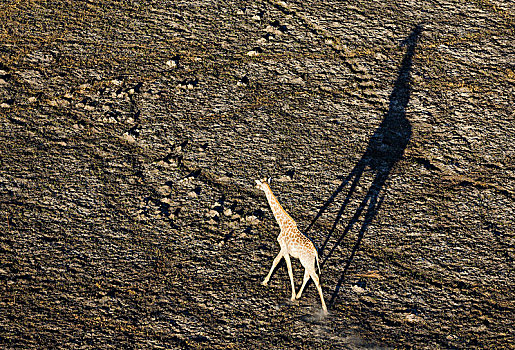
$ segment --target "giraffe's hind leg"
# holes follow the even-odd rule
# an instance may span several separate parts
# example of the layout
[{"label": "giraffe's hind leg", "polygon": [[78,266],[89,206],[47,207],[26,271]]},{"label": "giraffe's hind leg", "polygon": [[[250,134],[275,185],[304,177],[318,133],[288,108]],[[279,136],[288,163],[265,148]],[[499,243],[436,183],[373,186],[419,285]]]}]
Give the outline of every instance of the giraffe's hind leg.
[{"label": "giraffe's hind leg", "polygon": [[295,292],[294,281],[291,263],[290,258],[288,253],[284,254],[284,256],[287,266],[290,279],[292,288],[291,300],[294,301],[295,301],[295,296],[296,296]]},{"label": "giraffe's hind leg", "polygon": [[315,273],[314,266],[315,262],[315,258],[310,254],[302,254],[299,258],[302,265],[305,269],[304,277],[303,279],[303,283],[296,297],[298,299],[300,298],[309,279],[312,273]]},{"label": "giraffe's hind leg", "polygon": [[300,299],[300,298],[307,283],[310,277],[310,275],[308,269],[305,269],[304,277],[303,279],[303,283],[299,291],[296,296],[296,299]]},{"label": "giraffe's hind leg", "polygon": [[317,288],[319,295],[321,299],[322,307],[325,313],[327,313],[327,309],[323,295],[321,287],[319,280],[319,278],[315,272],[311,270],[310,275],[310,276],[313,280]]}]

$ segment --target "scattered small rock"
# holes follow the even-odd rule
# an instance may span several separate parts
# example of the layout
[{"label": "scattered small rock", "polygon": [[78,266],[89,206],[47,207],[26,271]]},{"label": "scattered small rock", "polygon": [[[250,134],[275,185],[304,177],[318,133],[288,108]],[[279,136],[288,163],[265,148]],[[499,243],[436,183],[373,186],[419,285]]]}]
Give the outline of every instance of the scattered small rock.
[{"label": "scattered small rock", "polygon": [[418,323],[423,322],[423,318],[420,317],[414,314],[410,313],[405,315],[405,320],[410,323]]},{"label": "scattered small rock", "polygon": [[170,186],[166,185],[162,185],[157,189],[158,193],[164,196],[166,196],[170,194],[171,193],[171,189]]},{"label": "scattered small rock", "polygon": [[171,205],[173,204],[173,202],[170,198],[166,197],[165,197],[161,199],[161,202],[166,204]]},{"label": "scattered small rock", "polygon": [[256,21],[260,21],[264,16],[265,12],[264,11],[260,11],[260,12],[254,15],[253,14],[252,20]]},{"label": "scattered small rock", "polygon": [[276,20],[272,22],[271,21],[270,26],[271,26],[277,30],[281,33],[285,33],[287,30],[287,26],[283,24],[282,24],[277,20]]},{"label": "scattered small rock", "polygon": [[303,79],[300,77],[295,78],[291,79],[290,83],[292,84],[299,85],[303,85],[305,83]]},{"label": "scattered small rock", "polygon": [[249,78],[246,76],[242,77],[237,83],[237,86],[241,86],[244,87],[248,86],[249,82]]},{"label": "scattered small rock", "polygon": [[374,298],[370,296],[361,296],[360,299],[362,302],[368,305],[373,305],[377,303],[377,300]]},{"label": "scattered small rock", "polygon": [[194,79],[185,79],[178,84],[178,87],[184,89],[190,89],[190,90],[198,86],[199,80],[200,79],[196,78]]},{"label": "scattered small rock", "polygon": [[207,216],[210,217],[215,217],[219,216],[219,212],[217,210],[211,209],[213,210],[208,211]]},{"label": "scattered small rock", "polygon": [[252,50],[247,52],[247,55],[253,57],[260,55],[263,51],[260,47],[257,47]]},{"label": "scattered small rock", "polygon": [[356,294],[361,294],[365,292],[365,289],[359,286],[355,285],[354,284],[351,288],[353,292],[358,293]]},{"label": "scattered small rock", "polygon": [[245,218],[246,223],[250,225],[255,225],[259,224],[260,220],[255,216],[254,215],[250,215]]},{"label": "scattered small rock", "polygon": [[135,143],[136,141],[134,137],[128,133],[125,133],[120,137],[124,140],[130,143]]},{"label": "scattered small rock", "polygon": [[227,184],[231,182],[231,181],[230,177],[226,176],[222,176],[218,178],[218,181],[222,183]]}]

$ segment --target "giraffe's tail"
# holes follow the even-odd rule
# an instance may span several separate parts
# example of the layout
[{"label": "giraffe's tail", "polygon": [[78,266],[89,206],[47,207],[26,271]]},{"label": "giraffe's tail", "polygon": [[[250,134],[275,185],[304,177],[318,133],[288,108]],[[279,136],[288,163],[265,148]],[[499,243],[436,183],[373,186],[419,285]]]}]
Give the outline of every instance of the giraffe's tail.
[{"label": "giraffe's tail", "polygon": [[319,261],[318,251],[316,251],[316,262],[319,273],[319,277],[321,276],[321,272],[320,268]]},{"label": "giraffe's tail", "polygon": [[308,238],[311,242],[313,245],[315,252],[315,258],[317,266],[319,273],[319,277],[321,274],[321,272],[319,262],[319,257],[318,252],[319,250],[315,243],[308,237]]}]

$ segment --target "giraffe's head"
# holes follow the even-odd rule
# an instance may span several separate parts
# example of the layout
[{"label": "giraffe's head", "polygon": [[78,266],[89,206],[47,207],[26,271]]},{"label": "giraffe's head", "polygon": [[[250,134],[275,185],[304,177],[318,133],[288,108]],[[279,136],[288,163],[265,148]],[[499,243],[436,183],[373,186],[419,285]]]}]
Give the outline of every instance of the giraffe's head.
[{"label": "giraffe's head", "polygon": [[272,178],[267,178],[269,179],[256,180],[256,187],[264,191],[267,188],[264,186],[268,186],[269,183],[270,185],[271,179]]}]

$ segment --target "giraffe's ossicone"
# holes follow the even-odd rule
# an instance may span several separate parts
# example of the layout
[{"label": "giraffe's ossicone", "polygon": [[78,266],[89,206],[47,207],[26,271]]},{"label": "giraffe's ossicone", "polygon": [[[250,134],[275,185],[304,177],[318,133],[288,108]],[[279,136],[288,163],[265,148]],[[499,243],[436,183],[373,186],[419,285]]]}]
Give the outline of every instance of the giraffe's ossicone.
[{"label": "giraffe's ossicone", "polygon": [[[284,258],[287,266],[292,288],[291,300],[293,301],[300,298],[307,282],[311,278],[315,284],[319,294],[324,312],[327,312],[327,309],[320,284],[319,277],[316,272],[315,263],[318,267],[319,275],[320,271],[317,251],[312,241],[299,231],[295,222],[282,207],[272,192],[268,180],[256,180],[257,187],[264,191],[272,212],[278,223],[280,228],[280,233],[277,239],[280,246],[280,251],[274,260],[271,268],[268,274],[262,282],[263,285],[267,285],[270,278],[275,268],[282,258]],[[303,283],[298,293],[296,295],[290,258],[290,254],[293,258],[298,258],[305,269]]]}]

